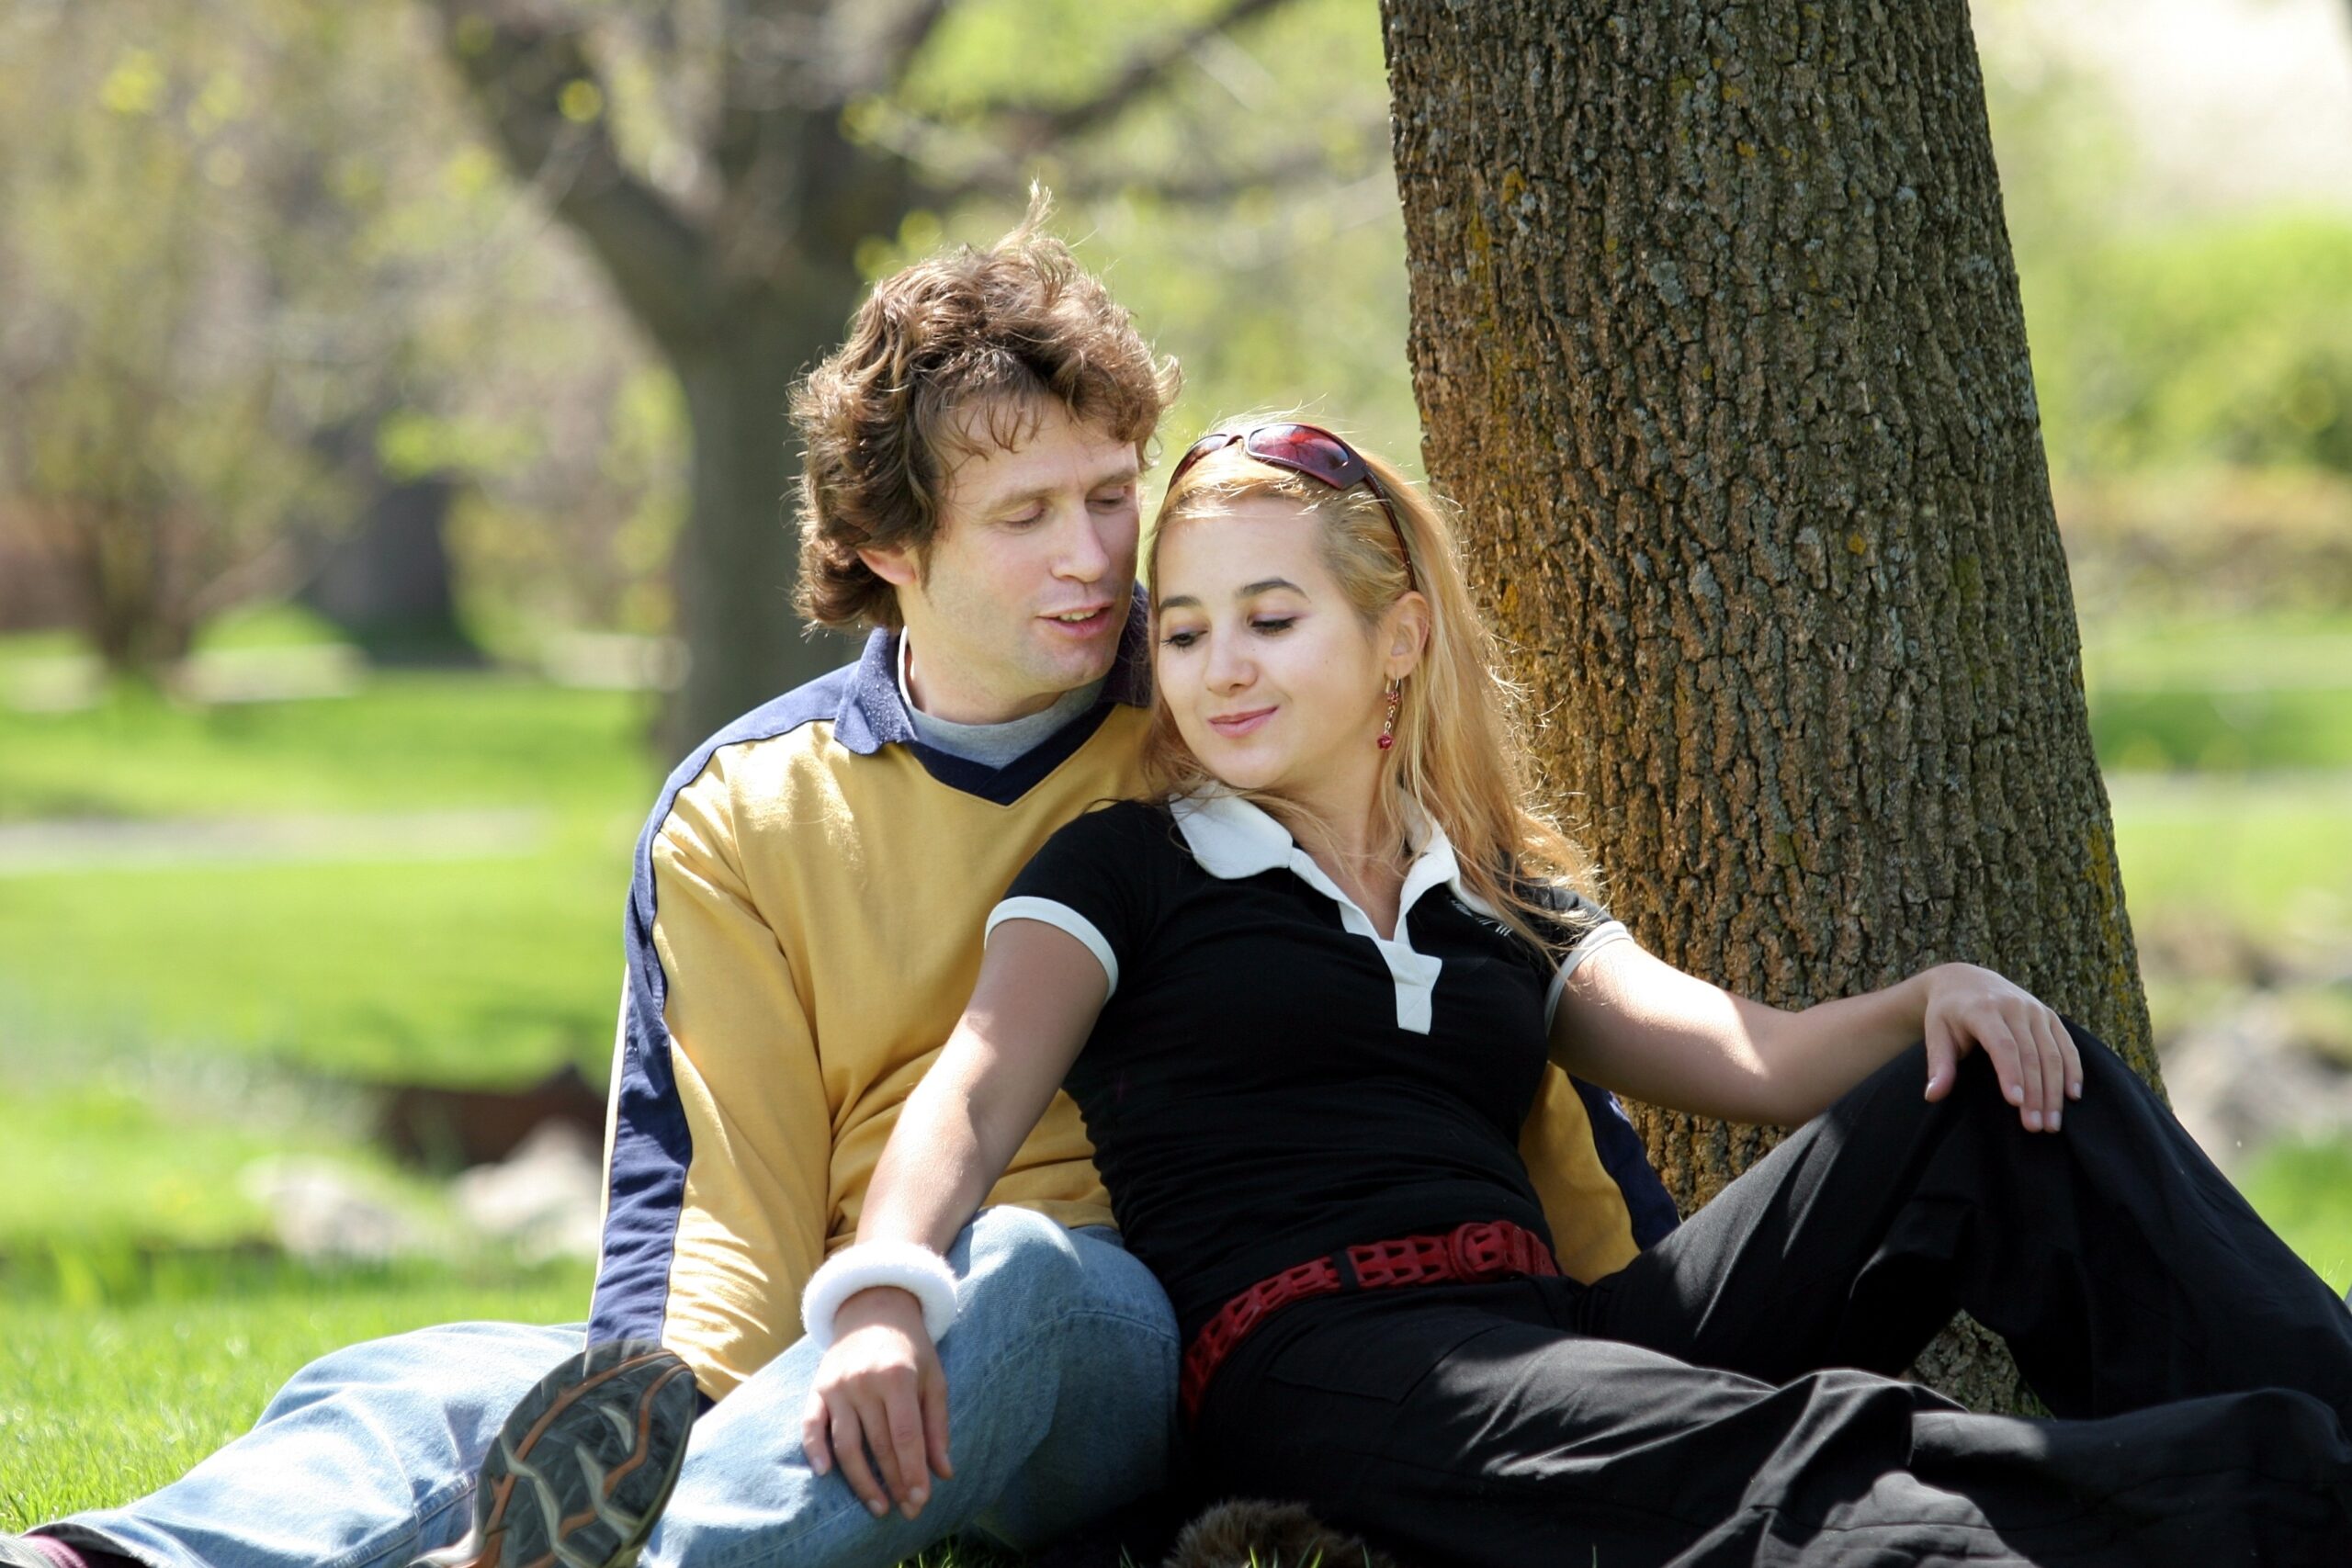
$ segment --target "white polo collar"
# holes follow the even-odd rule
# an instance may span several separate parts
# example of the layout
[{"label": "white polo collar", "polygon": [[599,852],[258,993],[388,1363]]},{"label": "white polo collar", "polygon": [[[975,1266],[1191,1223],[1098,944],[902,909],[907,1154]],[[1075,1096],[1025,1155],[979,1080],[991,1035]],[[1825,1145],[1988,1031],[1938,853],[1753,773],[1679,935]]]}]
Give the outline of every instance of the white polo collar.
[{"label": "white polo collar", "polygon": [[[1313,870],[1309,882],[1330,882],[1277,819],[1248,798],[1227,794],[1171,796],[1170,805],[1193,858],[1210,874],[1229,881],[1281,868],[1298,869],[1297,862]],[[1442,885],[1467,906],[1490,919],[1497,918],[1489,906],[1464,885],[1454,850],[1442,829],[1414,803],[1406,803],[1408,840],[1419,845],[1399,904],[1408,908],[1427,888]],[[1317,888],[1345,901],[1334,886]]]},{"label": "white polo collar", "polygon": [[1442,829],[1416,807],[1408,807],[1407,832],[1419,845],[1402,888],[1394,935],[1384,939],[1365,913],[1268,812],[1245,797],[1220,793],[1173,796],[1169,804],[1188,848],[1202,869],[1223,880],[1235,880],[1284,868],[1338,905],[1344,929],[1374,942],[1395,980],[1398,1026],[1412,1032],[1430,1032],[1430,996],[1442,962],[1411,947],[1408,919],[1418,899],[1431,888],[1444,886],[1465,906],[1494,919],[1491,908],[1463,886],[1456,855]]}]

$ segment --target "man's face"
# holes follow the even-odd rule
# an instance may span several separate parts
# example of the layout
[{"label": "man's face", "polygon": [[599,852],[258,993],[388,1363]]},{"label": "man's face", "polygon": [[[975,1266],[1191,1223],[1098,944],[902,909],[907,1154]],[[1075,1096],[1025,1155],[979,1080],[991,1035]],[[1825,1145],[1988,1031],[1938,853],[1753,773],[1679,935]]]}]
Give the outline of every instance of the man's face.
[{"label": "man's face", "polygon": [[1136,446],[1073,419],[1057,400],[1037,403],[1017,446],[997,447],[977,412],[965,423],[980,451],[959,461],[944,481],[939,526],[927,559],[918,564],[911,550],[861,551],[869,567],[895,585],[910,649],[910,689],[923,712],[958,723],[998,723],[1041,710],[1062,694],[1103,677],[1113,663],[1129,609],[1139,534],[1138,461]]}]

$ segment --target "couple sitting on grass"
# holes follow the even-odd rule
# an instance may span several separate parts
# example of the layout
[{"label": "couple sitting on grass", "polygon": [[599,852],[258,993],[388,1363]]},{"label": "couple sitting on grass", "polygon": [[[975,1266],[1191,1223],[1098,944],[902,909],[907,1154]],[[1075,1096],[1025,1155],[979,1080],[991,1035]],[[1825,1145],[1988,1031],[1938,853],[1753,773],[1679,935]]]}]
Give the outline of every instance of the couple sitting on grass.
[{"label": "couple sitting on grass", "polygon": [[[876,626],[859,662],[747,715],[672,775],[637,851],[602,1261],[587,1330],[482,1324],[423,1330],[331,1355],[298,1375],[245,1436],[159,1494],[0,1543],[0,1562],[192,1568],[882,1568],[963,1531],[1060,1561],[1118,1561],[1091,1520],[1161,1492],[1293,1501],[1404,1564],[2352,1562],[2352,1314],[2263,1224],[2109,1049],[1992,972],[1947,964],[1881,991],[1788,1012],[1734,996],[1652,957],[1600,908],[1577,848],[1530,806],[1517,731],[1443,513],[1385,462],[1308,423],[1241,422],[1203,437],[1175,466],[1150,538],[1149,604],[1136,598],[1139,469],[1173,383],[1121,310],[1033,222],[997,246],[928,261],[883,282],[794,404],[805,461],[802,607],[818,622]],[[1610,1090],[1715,1118],[1803,1126],[1680,1224]],[[1974,1415],[1897,1375],[1958,1308],[2002,1335],[2054,1420]]]}]

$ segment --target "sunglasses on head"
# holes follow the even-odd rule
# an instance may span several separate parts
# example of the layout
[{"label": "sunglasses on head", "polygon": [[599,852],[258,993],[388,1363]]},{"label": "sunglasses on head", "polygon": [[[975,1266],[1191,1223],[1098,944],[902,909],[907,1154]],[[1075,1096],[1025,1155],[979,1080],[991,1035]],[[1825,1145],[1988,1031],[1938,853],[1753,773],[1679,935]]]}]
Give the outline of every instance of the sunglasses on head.
[{"label": "sunglasses on head", "polygon": [[1392,525],[1405,566],[1408,591],[1418,590],[1418,581],[1401,523],[1387,491],[1362,457],[1338,436],[1317,426],[1293,423],[1262,424],[1245,432],[1213,432],[1193,444],[1170,473],[1169,489],[1172,491],[1190,468],[1205,457],[1238,443],[1249,457],[1266,464],[1308,477],[1340,491],[1363,482],[1377,501]]}]

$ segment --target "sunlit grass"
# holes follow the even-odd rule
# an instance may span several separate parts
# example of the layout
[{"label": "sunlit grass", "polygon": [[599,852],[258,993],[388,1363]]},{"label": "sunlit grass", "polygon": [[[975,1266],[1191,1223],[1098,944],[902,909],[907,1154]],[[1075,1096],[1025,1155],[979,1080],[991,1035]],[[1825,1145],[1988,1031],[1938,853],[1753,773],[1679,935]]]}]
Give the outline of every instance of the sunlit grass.
[{"label": "sunlit grass", "polygon": [[2352,931],[2352,783],[2341,778],[2158,776],[2110,773],[2108,778],[2126,896],[2136,924],[2183,920],[2212,930],[2222,924],[2259,939],[2274,939],[2292,928]]},{"label": "sunlit grass", "polygon": [[597,810],[642,809],[657,771],[641,745],[650,709],[642,694],[568,689],[495,673],[396,672],[374,674],[351,696],[196,706],[134,691],[117,691],[94,707],[59,713],[26,713],[0,706],[0,820],[68,817],[167,817],[533,805]]},{"label": "sunlit grass", "polygon": [[446,1206],[440,1185],[398,1167],[367,1137],[368,1107],[355,1095],[245,1071],[232,1061],[117,1056],[65,1070],[0,1054],[6,1082],[0,1089],[0,1123],[8,1127],[9,1181],[0,1184],[0,1269],[55,1280],[87,1274],[90,1287],[64,1293],[85,1298],[144,1256],[266,1246],[273,1233],[259,1181],[270,1165],[295,1162],[331,1168],[339,1181],[400,1218],[421,1236],[436,1233]]},{"label": "sunlit grass", "polygon": [[173,1480],[250,1425],[271,1393],[298,1368],[331,1348],[436,1323],[480,1319],[545,1323],[576,1321],[585,1315],[590,1275],[581,1267],[477,1278],[431,1267],[322,1273],[281,1264],[237,1264],[175,1277],[161,1293],[117,1304],[70,1307],[48,1292],[0,1294],[0,1529],[16,1529],[75,1510],[113,1505],[144,1494]]},{"label": "sunlit grass", "polygon": [[621,954],[621,913],[629,870],[630,824],[617,817],[599,825],[571,821],[537,852],[511,859],[405,863],[211,865],[178,869],[22,875],[0,881],[0,1053],[12,1036],[31,1048],[67,1049],[89,1038],[163,1041],[175,1047],[265,1057],[330,1073],[395,1081],[528,1082],[568,1061],[598,1077],[607,1066]]},{"label": "sunlit grass", "polygon": [[[330,1349],[435,1324],[481,1320],[545,1324],[580,1321],[586,1314],[592,1274],[582,1265],[473,1272],[421,1263],[379,1269],[314,1270],[281,1262],[233,1260],[146,1273],[141,1290],[93,1306],[69,1306],[46,1292],[0,1292],[0,1530],[14,1531],[76,1511],[116,1506],[164,1486],[248,1427],[274,1392],[300,1368]],[[914,1560],[921,1568],[1007,1568],[1018,1561],[977,1545],[951,1541]]]},{"label": "sunlit grass", "polygon": [[[0,861],[0,1049],[74,1050],[90,1039],[120,1039],[270,1057],[333,1073],[405,1080],[524,1081],[569,1061],[600,1076],[607,1057],[631,843],[658,777],[640,743],[644,700],[481,675],[379,676],[354,697],[193,708],[131,693],[82,713],[0,713],[0,825],[37,835],[42,819],[227,822],[219,843],[169,832],[136,863],[65,859],[43,864]],[[290,855],[267,836],[292,818],[304,826],[304,846]]]},{"label": "sunlit grass", "polygon": [[2086,682],[2095,705],[2108,694],[2157,692],[2219,692],[2319,687],[2352,692],[2352,615],[2269,612],[2191,617],[2101,616],[2086,621],[2082,639]]},{"label": "sunlit grass", "polygon": [[2352,769],[2352,682],[2343,686],[2278,689],[2112,692],[2097,698],[2091,714],[2094,745],[2108,768],[2135,771],[2195,769],[2210,773],[2241,773],[2267,769]]},{"label": "sunlit grass", "polygon": [[2235,773],[2270,769],[2352,769],[2352,618],[2272,614],[2227,619],[2109,621],[2086,626],[2084,660],[2095,746],[2109,773],[2167,770]]},{"label": "sunlit grass", "polygon": [[2270,1224],[2316,1272],[2340,1292],[2352,1284],[2352,1137],[2278,1144],[2256,1156],[2239,1183],[2241,1190]]}]

